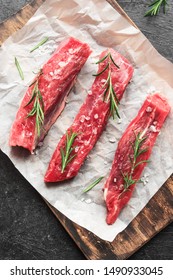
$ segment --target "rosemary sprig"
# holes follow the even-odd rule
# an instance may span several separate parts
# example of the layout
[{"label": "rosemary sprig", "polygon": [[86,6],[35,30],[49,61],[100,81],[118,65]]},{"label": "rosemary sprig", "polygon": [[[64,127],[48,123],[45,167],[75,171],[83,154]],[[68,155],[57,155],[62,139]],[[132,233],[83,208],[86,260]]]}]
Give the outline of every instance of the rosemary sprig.
[{"label": "rosemary sprig", "polygon": [[168,3],[167,0],[156,0],[149,5],[150,9],[145,13],[145,16],[154,16],[158,14],[160,10],[161,6],[163,6],[163,12],[166,13],[166,7]]},{"label": "rosemary sprig", "polygon": [[35,84],[34,85],[32,92],[32,95],[29,101],[25,106],[26,107],[34,101],[33,106],[33,107],[29,113],[28,112],[27,118],[35,115],[36,117],[36,128],[38,137],[40,137],[41,129],[42,126],[44,122],[44,104],[42,96],[38,86],[38,79],[31,85]]},{"label": "rosemary sprig", "polygon": [[100,181],[105,177],[100,177],[97,179],[92,183],[85,189],[84,188],[83,193],[85,193],[89,191],[93,188],[98,184],[100,183]]},{"label": "rosemary sprig", "polygon": [[119,99],[118,101],[118,99],[112,83],[111,71],[111,64],[113,63],[118,69],[120,68],[115,62],[110,52],[108,52],[108,54],[103,57],[103,58],[96,62],[96,64],[99,64],[103,62],[107,59],[107,63],[104,69],[98,73],[93,75],[94,76],[99,76],[105,72],[108,68],[108,74],[107,79],[103,87],[104,88],[103,99],[106,102],[110,101],[110,114],[115,120],[115,114],[119,119],[120,117],[118,110]]},{"label": "rosemary sprig", "polygon": [[30,50],[30,54],[31,53],[47,42],[49,39],[50,38],[46,37],[42,40],[35,46]]},{"label": "rosemary sprig", "polygon": [[20,76],[23,81],[24,79],[24,75],[18,60],[15,56],[15,64]]},{"label": "rosemary sprig", "polygon": [[72,132],[72,130],[70,135],[67,131],[66,136],[66,142],[65,149],[61,148],[60,149],[62,163],[61,166],[61,172],[63,173],[66,167],[72,160],[76,155],[77,154],[75,154],[71,156],[72,151],[76,148],[74,147],[72,147],[75,139],[77,137],[78,133],[74,132]]},{"label": "rosemary sprig", "polygon": [[129,191],[129,187],[137,182],[137,180],[135,179],[133,179],[133,174],[136,168],[141,164],[148,162],[148,160],[146,160],[138,161],[139,156],[144,153],[147,152],[148,148],[148,147],[141,149],[143,143],[146,139],[146,136],[142,137],[142,133],[139,132],[137,135],[135,133],[135,140],[134,144],[131,143],[133,151],[133,156],[128,157],[130,158],[131,165],[132,163],[131,169],[129,173],[125,174],[122,171],[122,175],[124,180],[124,184],[123,186],[124,188],[119,197],[121,197],[121,196],[124,192]]}]

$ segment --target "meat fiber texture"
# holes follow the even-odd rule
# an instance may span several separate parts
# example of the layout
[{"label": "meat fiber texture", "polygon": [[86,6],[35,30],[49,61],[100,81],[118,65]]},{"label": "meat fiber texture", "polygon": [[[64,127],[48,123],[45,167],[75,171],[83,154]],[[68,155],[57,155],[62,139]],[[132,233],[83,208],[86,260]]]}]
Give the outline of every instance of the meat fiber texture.
[{"label": "meat fiber texture", "polygon": [[134,170],[132,174],[132,180],[138,182],[140,178],[142,172],[147,163],[146,161],[149,159],[154,144],[162,126],[164,122],[170,111],[170,107],[167,102],[165,98],[164,98],[158,94],[151,95],[153,96],[148,96],[143,105],[139,111],[136,117],[129,125],[118,144],[118,145],[113,162],[111,171],[109,176],[104,187],[104,195],[106,203],[107,209],[107,216],[106,220],[108,224],[114,223],[123,207],[127,204],[131,197],[135,187],[135,183],[129,186],[128,189],[125,189],[125,183],[124,176],[131,173],[132,163],[134,159],[134,145],[137,134],[141,136],[139,137],[144,139],[141,145],[140,150],[144,152],[139,155],[136,162],[137,166]]},{"label": "meat fiber texture", "polygon": [[35,99],[27,106],[26,105],[30,101],[33,91],[35,84],[29,86],[27,91],[22,101],[19,109],[17,113],[16,118],[12,126],[10,137],[10,146],[20,146],[27,149],[31,152],[35,149],[39,142],[42,141],[45,136],[52,125],[56,120],[61,113],[65,106],[66,98],[74,84],[76,77],[89,56],[91,52],[90,47],[85,43],[83,43],[78,40],[74,38],[70,37],[62,42],[48,61],[41,70],[40,74],[38,74],[34,81],[38,80],[38,87],[40,91],[43,101],[44,105],[44,123],[41,129],[41,135],[39,136],[37,132],[36,125],[36,115],[30,116],[32,117],[27,117],[31,110],[32,110]]},{"label": "meat fiber texture", "polygon": [[[84,103],[81,107],[72,125],[67,131],[68,135],[69,135],[73,132],[77,133],[77,137],[75,138],[74,145],[75,148],[70,156],[74,156],[73,160],[68,164],[63,173],[61,170],[62,162],[61,153],[61,149],[65,149],[66,143],[66,134],[64,134],[59,143],[53,155],[51,160],[47,171],[45,177],[45,182],[56,182],[66,180],[74,177],[77,175],[80,168],[89,153],[97,141],[105,127],[110,116],[110,99],[106,102],[104,99],[105,86],[104,86],[109,74],[109,68],[101,74],[97,76],[93,84],[91,89],[88,94]],[[111,53],[113,59],[119,67],[119,68],[114,65],[112,61],[111,66],[111,74],[112,84],[116,93],[117,99],[120,101],[123,96],[125,90],[132,77],[133,73],[133,68],[126,58],[113,49],[109,49],[102,52],[99,59],[101,60],[109,53]],[[98,69],[98,73],[101,73],[105,68],[108,63],[108,58],[100,63]]]}]

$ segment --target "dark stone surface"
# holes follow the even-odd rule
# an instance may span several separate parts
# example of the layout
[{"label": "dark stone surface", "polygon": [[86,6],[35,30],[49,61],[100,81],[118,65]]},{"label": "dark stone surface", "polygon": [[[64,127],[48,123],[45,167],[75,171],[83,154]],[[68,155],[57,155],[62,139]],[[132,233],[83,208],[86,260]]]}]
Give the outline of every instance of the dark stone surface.
[{"label": "dark stone surface", "polygon": [[11,0],[13,1],[9,0],[0,0],[0,22],[4,21],[5,20],[11,16],[12,15],[19,11],[21,8],[27,4],[32,2],[32,0]]},{"label": "dark stone surface", "polygon": [[[86,259],[76,245],[66,232],[39,195],[21,175],[14,167],[8,158],[0,151],[0,259],[55,259],[62,260],[66,259],[70,260],[81,259]],[[147,8],[147,1],[130,0],[118,1],[132,19],[160,53],[173,62],[172,46],[173,44],[173,4],[171,0],[166,16],[161,13],[158,17],[148,18],[144,18],[143,15]],[[133,255],[130,259],[173,259],[173,225],[169,225],[149,242]],[[23,6],[32,1],[20,0],[0,0],[0,22],[9,17],[16,12]]]}]

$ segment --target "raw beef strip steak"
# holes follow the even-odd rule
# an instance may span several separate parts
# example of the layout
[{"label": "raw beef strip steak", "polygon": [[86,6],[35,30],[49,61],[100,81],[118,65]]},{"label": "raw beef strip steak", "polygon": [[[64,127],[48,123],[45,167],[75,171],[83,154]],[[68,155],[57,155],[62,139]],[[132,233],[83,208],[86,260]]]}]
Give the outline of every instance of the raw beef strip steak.
[{"label": "raw beef strip steak", "polygon": [[170,110],[170,107],[167,102],[166,99],[158,94],[153,94],[155,95],[148,96],[140,110],[134,120],[130,123],[119,142],[118,145],[113,162],[111,171],[109,176],[105,184],[104,189],[104,196],[107,208],[107,220],[106,218],[108,224],[113,224],[117,218],[122,208],[127,204],[131,197],[136,183],[137,183],[140,178],[142,172],[149,158],[154,144],[162,126]]},{"label": "raw beef strip steak", "polygon": [[[76,176],[80,168],[88,154],[96,143],[106,125],[110,115],[119,115],[117,107],[119,102],[121,99],[125,90],[133,75],[133,66],[120,54],[111,48],[102,52],[100,56],[98,71],[94,82],[90,91],[89,91],[85,101],[81,107],[73,123],[66,133],[61,139],[53,155],[46,173],[45,178],[45,182],[56,182],[66,180]],[[77,134],[74,139],[69,158],[69,162],[65,157],[67,150],[67,143],[70,137],[70,136]],[[63,161],[66,160],[65,169],[63,166]]]},{"label": "raw beef strip steak", "polygon": [[83,43],[76,39],[71,37],[62,42],[49,60],[43,67],[33,82],[29,87],[22,101],[11,130],[10,139],[10,146],[20,146],[25,148],[32,152],[36,147],[40,141],[42,141],[45,136],[52,125],[56,120],[64,108],[67,96],[74,84],[76,78],[91,52],[89,46],[85,43]]}]

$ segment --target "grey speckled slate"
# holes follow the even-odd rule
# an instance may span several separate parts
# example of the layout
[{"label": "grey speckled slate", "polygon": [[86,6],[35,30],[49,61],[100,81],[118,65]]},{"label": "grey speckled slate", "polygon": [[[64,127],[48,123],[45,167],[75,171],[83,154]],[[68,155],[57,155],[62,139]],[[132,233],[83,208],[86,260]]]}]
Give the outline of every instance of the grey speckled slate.
[{"label": "grey speckled slate", "polygon": [[12,15],[16,13],[18,11],[25,5],[32,2],[31,0],[11,0],[13,1],[9,0],[0,0],[0,22],[1,22],[8,18]]}]

